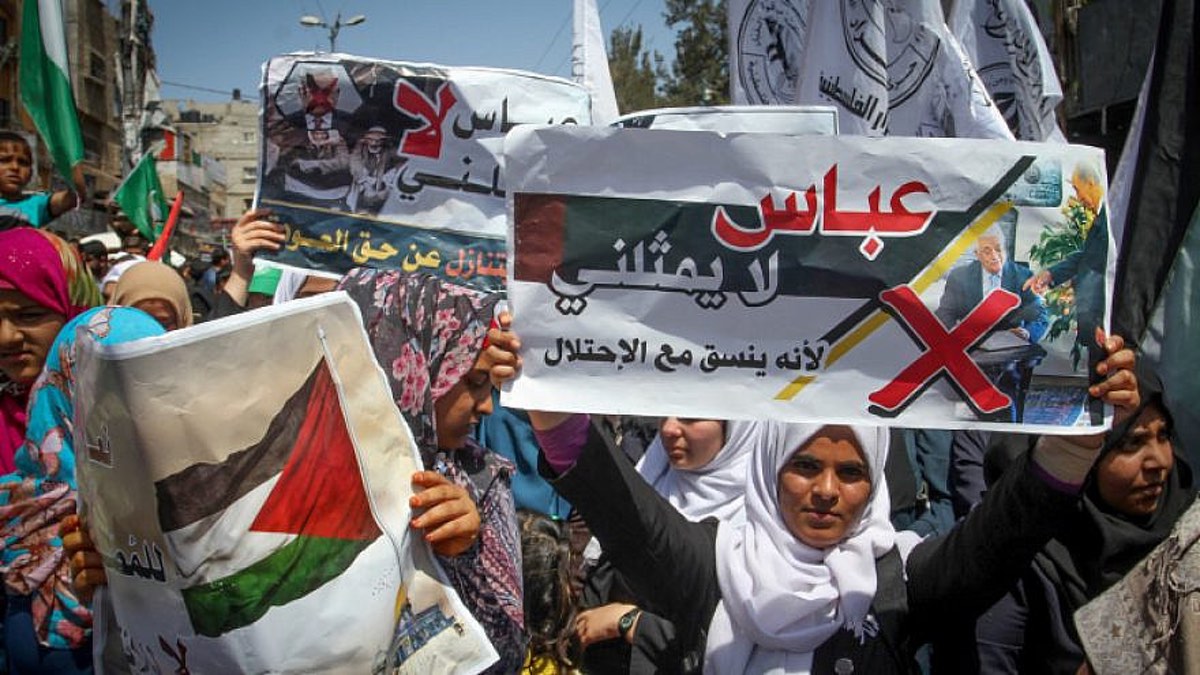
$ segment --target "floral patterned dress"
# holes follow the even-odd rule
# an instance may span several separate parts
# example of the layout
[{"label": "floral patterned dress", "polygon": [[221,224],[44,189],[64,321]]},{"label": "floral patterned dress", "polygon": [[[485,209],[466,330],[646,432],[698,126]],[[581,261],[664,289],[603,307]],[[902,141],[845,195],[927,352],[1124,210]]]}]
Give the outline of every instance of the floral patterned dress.
[{"label": "floral patterned dress", "polygon": [[393,397],[412,432],[426,468],[436,470],[466,489],[478,507],[481,520],[480,537],[470,549],[456,557],[438,558],[462,600],[483,627],[501,659],[488,672],[516,673],[524,662],[525,644],[520,544],[511,484],[514,467],[509,461],[470,441],[464,447],[449,451],[438,449],[434,401],[458,383],[471,369],[481,351],[498,296],[449,284],[427,274],[408,274],[393,270],[353,269],[339,285],[359,307],[377,360],[387,375]]}]

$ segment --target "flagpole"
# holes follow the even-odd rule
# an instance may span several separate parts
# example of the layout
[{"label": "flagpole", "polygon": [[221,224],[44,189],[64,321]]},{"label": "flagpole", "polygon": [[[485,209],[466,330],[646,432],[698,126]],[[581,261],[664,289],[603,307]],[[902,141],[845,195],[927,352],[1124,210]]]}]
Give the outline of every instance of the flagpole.
[{"label": "flagpole", "polygon": [[167,245],[172,235],[178,220],[180,214],[183,201],[183,191],[178,191],[173,203],[169,216],[162,231],[147,256],[148,260],[154,261],[162,259],[166,255],[167,249]]}]

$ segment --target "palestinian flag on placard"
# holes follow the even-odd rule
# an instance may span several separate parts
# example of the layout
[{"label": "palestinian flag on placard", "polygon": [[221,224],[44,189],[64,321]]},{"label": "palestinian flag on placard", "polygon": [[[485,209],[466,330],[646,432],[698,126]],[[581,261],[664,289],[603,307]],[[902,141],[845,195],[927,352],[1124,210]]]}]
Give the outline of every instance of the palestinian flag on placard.
[{"label": "palestinian flag on placard", "polygon": [[269,610],[302,598],[342,574],[381,533],[370,508],[353,445],[328,364],[322,358],[301,388],[286,401],[260,441],[220,462],[196,464],[155,483],[159,520],[183,583],[182,596],[196,633],[213,637],[253,624]]}]

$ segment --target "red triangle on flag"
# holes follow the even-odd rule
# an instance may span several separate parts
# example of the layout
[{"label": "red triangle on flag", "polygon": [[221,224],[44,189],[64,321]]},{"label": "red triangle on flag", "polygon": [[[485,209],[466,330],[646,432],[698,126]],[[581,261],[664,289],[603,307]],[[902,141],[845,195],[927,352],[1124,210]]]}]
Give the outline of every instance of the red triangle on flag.
[{"label": "red triangle on flag", "polygon": [[360,470],[336,389],[327,362],[322,358],[301,426],[288,460],[276,484],[250,527],[250,531],[286,533],[345,540],[371,541],[382,534],[372,514]]}]

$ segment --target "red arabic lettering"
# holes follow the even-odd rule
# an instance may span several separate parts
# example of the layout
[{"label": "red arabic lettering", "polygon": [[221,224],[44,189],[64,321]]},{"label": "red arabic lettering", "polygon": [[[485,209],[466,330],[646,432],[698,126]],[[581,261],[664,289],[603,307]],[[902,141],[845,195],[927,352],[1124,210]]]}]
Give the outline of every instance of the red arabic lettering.
[{"label": "red arabic lettering", "polygon": [[398,80],[396,86],[394,101],[396,108],[407,114],[426,120],[426,125],[416,129],[405,130],[399,152],[404,154],[436,158],[440,156],[443,135],[442,125],[448,114],[457,101],[449,82],[443,83],[438,89],[436,95],[438,100],[437,107],[422,92],[403,80]]},{"label": "red arabic lettering", "polygon": [[727,247],[740,251],[752,251],[763,247],[776,234],[811,235],[814,230],[835,235],[865,235],[864,246],[859,248],[868,259],[874,260],[883,246],[880,236],[907,236],[921,233],[932,220],[933,211],[909,211],[903,200],[913,194],[929,194],[928,186],[918,181],[910,181],[899,186],[890,196],[888,212],[880,209],[881,187],[877,186],[868,194],[868,211],[839,211],[837,190],[838,168],[836,163],[825,173],[822,184],[822,205],[818,210],[818,194],[815,184],[805,191],[807,210],[798,209],[796,191],[785,197],[783,209],[777,209],[772,195],[768,194],[759,202],[757,227],[747,227],[733,221],[722,206],[715,210],[712,225],[713,235]]},{"label": "red arabic lettering", "polygon": [[761,226],[753,229],[745,228],[731,220],[723,207],[719,207],[714,215],[712,227],[715,236],[727,246],[735,250],[750,251],[759,249],[773,237],[775,232],[794,234],[811,234],[817,218],[817,192],[815,186],[810,186],[805,192],[807,211],[798,210],[796,193],[792,192],[784,199],[784,209],[776,209],[773,197],[770,193],[760,201],[758,212]]},{"label": "red arabic lettering", "polygon": [[900,235],[916,234],[924,230],[932,212],[909,212],[902,202],[903,197],[918,192],[928,194],[928,188],[920,182],[914,181],[903,184],[892,195],[890,201],[890,213],[881,211],[879,203],[881,187],[877,185],[868,195],[869,210],[864,212],[839,211],[837,207],[837,184],[838,168],[836,164],[825,174],[823,186],[824,192],[823,214],[821,232],[867,234],[874,233]]}]

